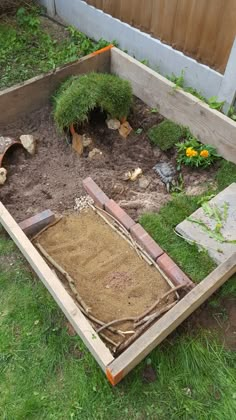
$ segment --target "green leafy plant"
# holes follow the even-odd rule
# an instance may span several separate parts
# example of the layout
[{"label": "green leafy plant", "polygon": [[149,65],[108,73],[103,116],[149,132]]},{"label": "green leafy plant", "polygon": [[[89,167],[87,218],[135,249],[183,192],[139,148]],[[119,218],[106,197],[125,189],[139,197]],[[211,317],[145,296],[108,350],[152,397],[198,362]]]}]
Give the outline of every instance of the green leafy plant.
[{"label": "green leafy plant", "polygon": [[158,146],[161,150],[165,151],[170,149],[171,148],[184,136],[186,131],[185,128],[169,120],[165,120],[159,124],[152,127],[148,130],[148,137],[150,141],[153,145]]},{"label": "green leafy plant", "polygon": [[180,75],[178,76],[173,73],[170,76],[168,75],[165,77],[176,85],[176,88],[183,88],[184,86],[184,70],[182,70]]},{"label": "green leafy plant", "polygon": [[215,148],[210,145],[204,145],[198,141],[195,137],[189,137],[186,141],[182,142],[176,144],[178,152],[177,161],[179,170],[182,164],[187,166],[198,167],[206,168],[215,162],[221,156],[217,152]]},{"label": "green leafy plant", "polygon": [[210,108],[215,109],[219,111],[221,111],[225,102],[226,101],[218,101],[217,97],[215,96],[213,96],[209,98],[207,102],[210,107]]},{"label": "green leafy plant", "polygon": [[231,106],[228,111],[228,117],[235,121],[236,121],[236,110],[234,106]]},{"label": "green leafy plant", "polygon": [[114,75],[98,73],[92,73],[80,76],[71,77],[63,83],[53,98],[54,106],[54,116],[57,127],[61,130],[67,128],[72,124],[80,124],[88,120],[90,112],[95,108],[99,108],[103,111],[105,111],[110,118],[116,118],[121,119],[128,116],[132,102],[132,89],[130,83]]},{"label": "green leafy plant", "polygon": [[228,217],[229,203],[225,201],[222,206],[218,206],[215,204],[211,204],[207,201],[203,201],[201,206],[205,215],[214,222],[214,227],[210,227],[205,221],[191,217],[187,217],[189,221],[196,224],[200,226],[203,231],[207,233],[209,237],[221,243],[230,243],[235,244],[236,240],[230,240],[226,239],[223,235],[222,230],[226,221]]}]

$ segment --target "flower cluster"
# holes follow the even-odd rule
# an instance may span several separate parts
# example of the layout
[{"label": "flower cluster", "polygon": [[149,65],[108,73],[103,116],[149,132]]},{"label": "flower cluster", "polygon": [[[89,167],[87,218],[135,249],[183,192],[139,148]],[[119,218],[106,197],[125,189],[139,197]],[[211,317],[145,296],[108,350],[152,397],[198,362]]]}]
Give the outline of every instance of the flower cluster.
[{"label": "flower cluster", "polygon": [[212,164],[216,159],[220,157],[217,153],[215,148],[209,145],[204,145],[197,140],[197,139],[193,137],[189,137],[186,141],[177,144],[178,154],[177,160],[179,168],[183,164],[190,166],[197,167],[201,167],[205,168]]}]

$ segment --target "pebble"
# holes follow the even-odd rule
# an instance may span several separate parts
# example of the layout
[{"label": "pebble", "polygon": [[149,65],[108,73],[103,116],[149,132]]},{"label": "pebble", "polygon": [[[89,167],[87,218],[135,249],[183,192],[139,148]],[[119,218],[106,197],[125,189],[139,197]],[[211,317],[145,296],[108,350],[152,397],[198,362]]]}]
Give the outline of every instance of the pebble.
[{"label": "pebble", "polygon": [[94,148],[93,150],[89,152],[88,157],[89,159],[93,159],[93,158],[101,156],[102,154],[101,150],[97,148]]},{"label": "pebble", "polygon": [[75,203],[74,210],[79,211],[83,210],[87,208],[89,208],[89,204],[94,204],[94,202],[92,198],[88,195],[84,195],[77,198],[75,198]]},{"label": "pebble", "polygon": [[139,187],[143,189],[146,189],[150,184],[150,180],[144,176],[142,176],[139,180]]}]

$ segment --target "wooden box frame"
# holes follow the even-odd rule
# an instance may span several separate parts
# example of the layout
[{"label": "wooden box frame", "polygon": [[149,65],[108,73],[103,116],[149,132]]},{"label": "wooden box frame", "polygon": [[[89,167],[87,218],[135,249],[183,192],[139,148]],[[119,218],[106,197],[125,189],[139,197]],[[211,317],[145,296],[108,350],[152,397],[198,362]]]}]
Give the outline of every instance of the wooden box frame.
[{"label": "wooden box frame", "polygon": [[[111,46],[70,64],[0,92],[0,126],[8,124],[49,103],[51,96],[57,87],[66,77],[93,71],[114,73],[130,81],[132,85],[134,94],[150,106],[157,108],[162,115],[176,122],[187,126],[202,142],[214,145],[224,158],[236,163],[236,123],[224,115],[214,110],[198,99],[180,89],[176,89],[174,84],[118,49]],[[47,288],[101,367],[112,385],[115,385],[153,349],[162,341],[214,292],[236,272],[236,253],[218,267],[182,299],[167,313],[157,321],[125,351],[115,359],[93,328],[81,312],[56,275],[49,267],[20,227],[12,217],[2,203],[0,203],[0,222],[14,241],[37,275]]]}]

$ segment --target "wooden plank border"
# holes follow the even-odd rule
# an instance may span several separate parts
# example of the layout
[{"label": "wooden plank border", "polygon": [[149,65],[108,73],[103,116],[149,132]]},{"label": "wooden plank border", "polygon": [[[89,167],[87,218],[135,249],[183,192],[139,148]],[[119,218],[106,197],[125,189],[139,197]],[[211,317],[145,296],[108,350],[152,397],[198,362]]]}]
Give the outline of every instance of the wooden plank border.
[{"label": "wooden plank border", "polygon": [[218,267],[199,284],[183,298],[178,303],[153,325],[141,336],[125,351],[107,367],[107,377],[114,386],[129,372],[159,344],[172,332],[191,314],[236,272],[236,253],[235,253]]},{"label": "wooden plank border", "polygon": [[0,92],[0,126],[8,124],[36,110],[49,103],[52,95],[63,80],[72,75],[75,75],[92,72],[110,72],[110,50],[108,49],[99,54],[91,54],[76,61],[65,65],[45,74],[30,79],[25,82],[6,89]]},{"label": "wooden plank border", "polygon": [[104,371],[106,370],[106,366],[111,363],[114,359],[111,353],[95,331],[89,322],[81,312],[54,272],[52,271],[22,230],[1,202],[0,203],[0,222],[5,229],[16,244],[37,275],[43,283],[62,310],[67,318],[86,345]]},{"label": "wooden plank border", "polygon": [[210,144],[217,148],[218,152],[226,159],[236,163],[236,122],[235,122],[218,111],[212,109],[206,104],[197,98],[181,89],[176,89],[174,84],[151,69],[139,62],[120,50],[114,47],[111,51],[111,72],[131,82],[134,94],[151,107],[157,107],[160,113],[165,117],[185,126],[189,127],[191,131],[201,142]]}]

